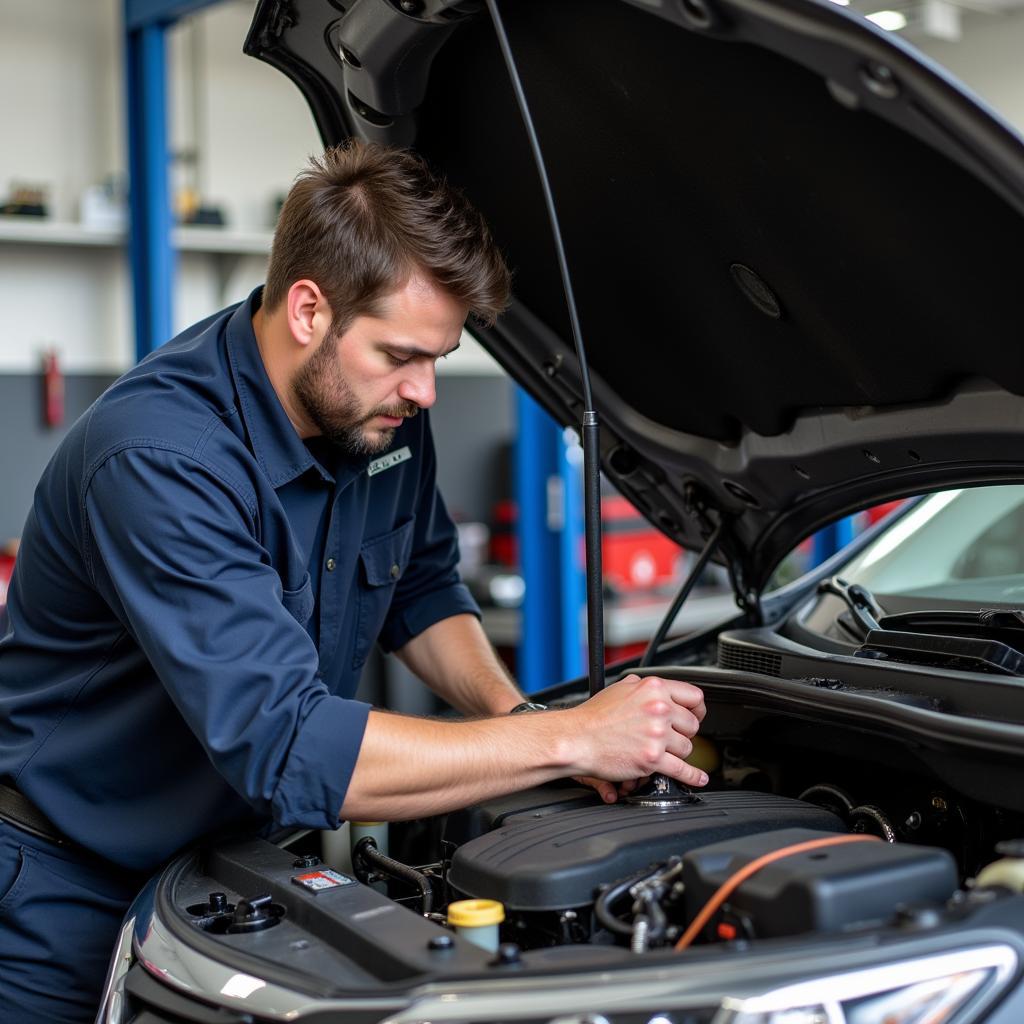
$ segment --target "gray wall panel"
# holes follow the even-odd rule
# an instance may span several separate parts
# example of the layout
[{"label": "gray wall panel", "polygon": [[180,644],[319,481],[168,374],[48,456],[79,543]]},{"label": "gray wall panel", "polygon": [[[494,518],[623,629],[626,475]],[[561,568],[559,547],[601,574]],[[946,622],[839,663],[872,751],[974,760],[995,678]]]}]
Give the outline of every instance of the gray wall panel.
[{"label": "gray wall panel", "polygon": [[[507,379],[490,376],[454,376],[442,377],[438,384],[439,400],[431,415],[437,445],[439,482],[451,513],[461,520],[489,520],[492,505],[507,489],[508,444],[514,430],[512,389]],[[68,428],[114,379],[106,375],[69,375],[65,380],[65,427],[53,429],[42,425],[42,377],[35,375],[0,375],[0,544],[20,535],[38,478]]]},{"label": "gray wall panel", "polygon": [[437,403],[430,413],[438,456],[438,482],[450,512],[456,520],[489,522],[494,502],[509,493],[511,478],[509,469],[511,441],[515,433],[513,387],[505,377],[453,375],[439,378]]},{"label": "gray wall panel", "polygon": [[0,375],[0,521],[0,544],[20,536],[37,481],[57,446],[74,422],[115,378],[109,375],[70,375],[65,378],[65,415],[64,426],[57,428],[46,427],[43,422],[43,385],[41,375]]}]

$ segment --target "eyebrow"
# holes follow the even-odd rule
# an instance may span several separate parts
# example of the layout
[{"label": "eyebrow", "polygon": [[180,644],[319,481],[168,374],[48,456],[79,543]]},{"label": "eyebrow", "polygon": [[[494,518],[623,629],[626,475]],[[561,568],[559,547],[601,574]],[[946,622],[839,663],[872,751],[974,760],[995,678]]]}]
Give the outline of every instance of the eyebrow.
[{"label": "eyebrow", "polygon": [[421,357],[433,359],[445,357],[458,349],[461,345],[461,341],[457,342],[451,349],[441,353],[435,353],[431,351],[419,348],[418,346],[382,341],[381,345],[390,352],[410,357]]}]

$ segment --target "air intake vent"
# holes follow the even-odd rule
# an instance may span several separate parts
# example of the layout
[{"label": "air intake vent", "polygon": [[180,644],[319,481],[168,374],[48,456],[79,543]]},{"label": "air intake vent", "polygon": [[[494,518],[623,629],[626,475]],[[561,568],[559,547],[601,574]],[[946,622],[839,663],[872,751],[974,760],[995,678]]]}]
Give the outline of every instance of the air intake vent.
[{"label": "air intake vent", "polygon": [[720,637],[718,645],[718,667],[731,670],[757,673],[777,677],[781,675],[782,663],[781,655],[756,648],[747,643]]}]

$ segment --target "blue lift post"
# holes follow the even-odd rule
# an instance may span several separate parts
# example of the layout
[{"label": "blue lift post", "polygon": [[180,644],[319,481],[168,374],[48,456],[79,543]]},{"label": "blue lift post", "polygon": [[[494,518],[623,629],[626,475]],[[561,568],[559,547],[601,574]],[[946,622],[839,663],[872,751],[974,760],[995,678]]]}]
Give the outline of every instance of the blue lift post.
[{"label": "blue lift post", "polygon": [[557,453],[559,475],[561,479],[562,521],[559,536],[560,571],[561,639],[561,660],[559,680],[575,678],[587,672],[586,629],[586,561],[584,528],[583,450],[577,433],[569,430],[560,431],[560,443]]},{"label": "blue lift post", "polygon": [[178,19],[219,0],[124,0],[125,54],[130,205],[130,234],[129,245],[133,288],[136,355],[140,360],[171,337],[173,324],[173,293],[176,264],[171,234],[172,226],[168,163],[166,30]]},{"label": "blue lift post", "polygon": [[521,389],[515,389],[518,426],[514,460],[515,490],[518,510],[516,522],[520,567],[526,585],[517,653],[517,678],[526,693],[533,692],[563,679],[582,675],[585,665],[582,626],[585,603],[585,578],[583,564],[581,455],[578,444],[568,441],[562,429]]},{"label": "blue lift post", "polygon": [[855,535],[855,516],[847,516],[818,531],[813,537],[811,563],[809,569],[821,564],[851,542]]}]

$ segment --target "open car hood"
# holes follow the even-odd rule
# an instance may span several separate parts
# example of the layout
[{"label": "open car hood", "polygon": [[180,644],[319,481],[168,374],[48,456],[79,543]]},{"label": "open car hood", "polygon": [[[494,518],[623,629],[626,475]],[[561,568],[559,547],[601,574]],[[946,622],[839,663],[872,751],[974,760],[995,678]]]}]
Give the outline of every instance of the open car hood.
[{"label": "open car hood", "polygon": [[[1024,207],[1024,145],[1016,133],[924,58],[857,16],[821,0],[516,0],[501,8],[547,163],[572,275],[602,429],[603,471],[670,537],[693,548],[719,517],[726,523],[722,549],[733,570],[741,604],[753,600],[791,546],[824,523],[865,505],[941,487],[1024,479],[1024,352],[1019,277]],[[480,207],[514,270],[515,306],[481,339],[498,361],[563,425],[581,423],[582,391],[550,229],[526,136],[486,9],[481,4],[438,0],[260,0],[245,50],[285,72],[303,91],[327,145],[353,135],[416,148]]]}]

